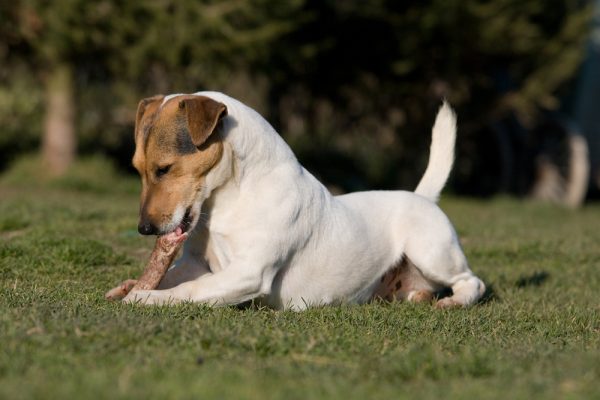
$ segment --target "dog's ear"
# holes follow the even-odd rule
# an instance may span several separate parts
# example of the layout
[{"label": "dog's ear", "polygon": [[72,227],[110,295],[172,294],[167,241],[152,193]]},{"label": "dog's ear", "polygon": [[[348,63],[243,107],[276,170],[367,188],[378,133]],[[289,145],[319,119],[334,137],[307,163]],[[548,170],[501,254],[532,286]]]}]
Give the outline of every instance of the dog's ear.
[{"label": "dog's ear", "polygon": [[223,104],[212,99],[205,97],[197,96],[197,97],[185,99],[179,102],[179,109],[186,114],[188,127],[193,144],[197,147],[201,146],[208,138],[212,134],[220,120],[227,115],[227,107]]},{"label": "dog's ear", "polygon": [[143,99],[139,102],[136,115],[134,134],[135,136],[135,142],[137,143],[140,136],[143,130],[141,126],[141,122],[143,118],[146,114],[152,114],[157,111],[159,106],[162,102],[165,96],[163,95],[156,95],[151,97]]}]

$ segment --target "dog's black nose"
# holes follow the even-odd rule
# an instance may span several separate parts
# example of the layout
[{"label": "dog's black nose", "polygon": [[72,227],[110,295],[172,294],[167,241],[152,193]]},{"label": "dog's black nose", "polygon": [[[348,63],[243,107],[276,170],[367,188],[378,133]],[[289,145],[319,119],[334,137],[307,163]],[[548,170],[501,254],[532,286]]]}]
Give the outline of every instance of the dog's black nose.
[{"label": "dog's black nose", "polygon": [[138,232],[143,235],[151,235],[156,234],[158,230],[155,226],[150,223],[141,222],[138,226]]}]

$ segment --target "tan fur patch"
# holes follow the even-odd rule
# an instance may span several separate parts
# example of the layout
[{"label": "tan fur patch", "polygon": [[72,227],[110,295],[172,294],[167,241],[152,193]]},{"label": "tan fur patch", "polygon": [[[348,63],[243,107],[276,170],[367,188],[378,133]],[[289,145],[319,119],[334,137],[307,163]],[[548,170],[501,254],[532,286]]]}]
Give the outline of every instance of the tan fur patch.
[{"label": "tan fur patch", "polygon": [[411,292],[418,291],[412,295],[411,301],[415,302],[426,301],[430,301],[433,297],[433,292],[430,284],[422,275],[410,260],[405,258],[382,276],[378,285],[373,294],[374,299],[378,298],[387,301],[391,301],[406,300]]},{"label": "tan fur patch", "polygon": [[431,302],[433,299],[433,294],[430,290],[417,290],[411,297],[411,301],[416,303],[427,302]]},{"label": "tan fur patch", "polygon": [[[133,164],[142,177],[142,189],[140,205],[141,218],[158,227],[163,226],[169,222],[178,207],[190,208],[205,181],[206,174],[222,159],[223,145],[220,135],[208,132],[206,141],[196,147],[192,141],[190,130],[199,124],[197,120],[194,124],[188,124],[189,112],[180,106],[184,100],[217,102],[209,98],[198,96],[179,96],[171,99],[161,106],[163,99],[157,96],[153,100],[139,107],[136,128],[136,149],[133,159]],[[193,117],[216,119],[205,124],[214,129],[221,115],[202,115]]]}]

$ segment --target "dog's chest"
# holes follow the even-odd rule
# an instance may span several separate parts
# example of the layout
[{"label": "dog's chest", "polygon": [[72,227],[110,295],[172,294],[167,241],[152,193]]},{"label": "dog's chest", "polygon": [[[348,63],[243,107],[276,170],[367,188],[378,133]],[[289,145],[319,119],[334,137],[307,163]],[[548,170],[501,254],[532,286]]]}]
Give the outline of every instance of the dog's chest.
[{"label": "dog's chest", "polygon": [[212,272],[217,272],[227,267],[231,260],[231,249],[225,237],[217,233],[211,233],[208,238],[206,252],[206,258]]}]

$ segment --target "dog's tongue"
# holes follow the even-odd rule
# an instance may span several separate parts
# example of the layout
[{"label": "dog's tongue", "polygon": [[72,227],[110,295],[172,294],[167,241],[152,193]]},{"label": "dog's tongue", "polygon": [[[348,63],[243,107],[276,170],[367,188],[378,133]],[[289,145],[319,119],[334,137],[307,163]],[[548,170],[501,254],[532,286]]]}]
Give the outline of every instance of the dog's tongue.
[{"label": "dog's tongue", "polygon": [[179,226],[172,232],[168,233],[161,236],[161,240],[166,243],[174,245],[183,242],[188,237],[187,233],[184,233],[182,228]]}]

